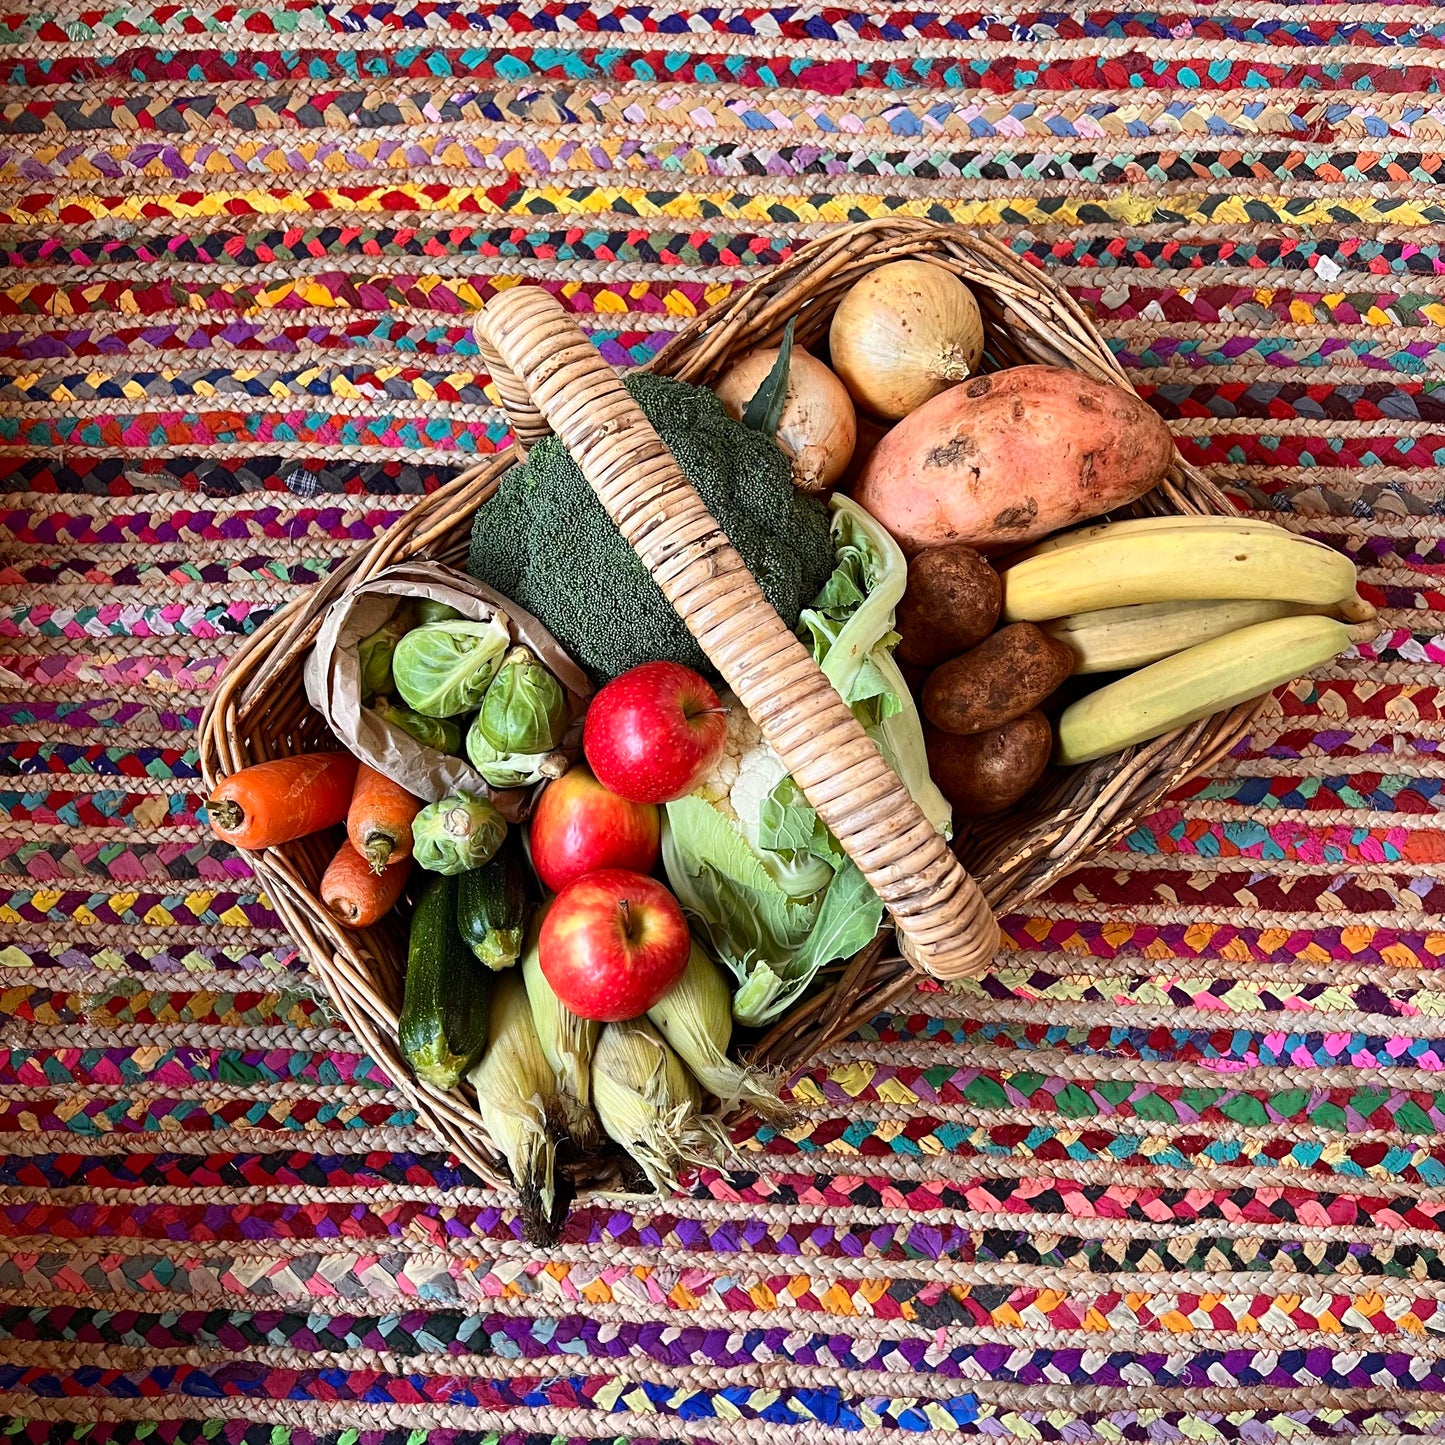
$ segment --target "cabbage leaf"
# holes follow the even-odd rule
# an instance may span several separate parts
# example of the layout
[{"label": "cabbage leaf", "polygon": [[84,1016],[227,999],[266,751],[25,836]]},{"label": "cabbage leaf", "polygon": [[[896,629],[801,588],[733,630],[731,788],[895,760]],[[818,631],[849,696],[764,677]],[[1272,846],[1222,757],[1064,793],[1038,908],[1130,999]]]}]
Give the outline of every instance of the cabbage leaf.
[{"label": "cabbage leaf", "polygon": [[[883,905],[746,715],[730,718],[728,753],[697,791],[667,805],[661,849],[667,876],[686,913],[739,984],[732,1004],[739,1023],[757,1026],[783,1013],[806,991],[819,969],[866,946],[882,923]],[[892,652],[897,640],[893,615],[907,583],[906,559],[889,534],[853,501],[836,496],[831,503],[837,566],[811,606],[803,611],[798,634],[936,828],[948,835],[952,811],[929,777],[920,718]]]}]

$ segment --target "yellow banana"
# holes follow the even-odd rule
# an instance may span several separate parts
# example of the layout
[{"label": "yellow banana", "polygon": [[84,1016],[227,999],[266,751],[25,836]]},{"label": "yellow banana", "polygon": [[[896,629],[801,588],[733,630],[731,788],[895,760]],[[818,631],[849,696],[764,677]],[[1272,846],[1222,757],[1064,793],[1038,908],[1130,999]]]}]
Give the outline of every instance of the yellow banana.
[{"label": "yellow banana", "polygon": [[1016,562],[1002,570],[1004,618],[1008,621],[1044,621],[1083,612],[1147,602],[1262,599],[1298,602],[1326,608],[1355,595],[1355,568],[1346,556],[1323,544],[1276,528],[1235,525],[1138,530],[1117,534],[1113,526],[1087,540]]},{"label": "yellow banana", "polygon": [[1171,655],[1103,687],[1066,707],[1056,729],[1056,762],[1071,765],[1102,757],[1250,700],[1321,665],[1356,642],[1369,641],[1380,629],[1376,621],[1349,625],[1317,614],[1262,621]]},{"label": "yellow banana", "polygon": [[1044,632],[1071,647],[1076,656],[1075,675],[1135,669],[1183,649],[1258,622],[1315,611],[1309,604],[1270,600],[1247,599],[1141,603],[1080,613],[1040,624]]},{"label": "yellow banana", "polygon": [[1164,514],[1094,523],[1069,531],[1058,533],[1008,556],[1009,564],[1087,542],[1105,534],[1115,538],[1157,531],[1231,528],[1253,531],[1282,531],[1275,523],[1255,519],[1214,515]]}]

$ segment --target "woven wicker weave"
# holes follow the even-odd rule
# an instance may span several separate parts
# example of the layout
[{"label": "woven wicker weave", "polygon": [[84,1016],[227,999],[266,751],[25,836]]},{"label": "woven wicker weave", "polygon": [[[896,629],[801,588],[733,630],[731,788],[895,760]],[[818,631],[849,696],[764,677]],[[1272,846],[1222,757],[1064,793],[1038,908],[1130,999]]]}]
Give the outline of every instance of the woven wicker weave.
[{"label": "woven wicker weave", "polygon": [[[1114,841],[1175,785],[1214,762],[1243,736],[1258,704],[1249,704],[1108,759],[1052,777],[1012,813],[963,834],[950,854],[799,643],[781,622],[614,374],[547,292],[524,286],[495,297],[478,325],[482,351],[523,446],[556,428],[613,517],[830,826],[890,907],[907,963],[884,934],[853,960],[828,971],[821,986],[757,1045],[756,1056],[773,1065],[794,1066],[907,991],[916,967],[950,980],[986,969],[998,939],[993,914],[1013,909]],[[987,237],[925,222],[892,220],[859,225],[815,242],[684,329],[652,364],[656,371],[705,384],[754,347],[777,344],[790,317],[803,345],[822,338],[839,298],[862,274],[890,260],[916,256],[949,268],[970,284],[983,310],[992,365],[1039,361],[1071,367],[1127,387],[1129,382],[1077,305],[1042,274]],[[301,660],[334,598],[398,560],[463,561],[473,513],[515,458],[507,455],[476,467],[418,505],[382,538],[272,618],[234,657],[203,718],[199,752],[206,785],[255,761],[324,745],[324,730],[301,691]],[[466,1090],[443,1093],[412,1079],[396,1052],[395,1031],[406,939],[395,918],[360,934],[337,928],[314,895],[332,840],[314,838],[272,849],[252,859],[265,890],[352,1029],[464,1164],[494,1182],[503,1176]],[[1148,512],[1231,512],[1225,496],[1177,458],[1166,481],[1139,506]]]}]

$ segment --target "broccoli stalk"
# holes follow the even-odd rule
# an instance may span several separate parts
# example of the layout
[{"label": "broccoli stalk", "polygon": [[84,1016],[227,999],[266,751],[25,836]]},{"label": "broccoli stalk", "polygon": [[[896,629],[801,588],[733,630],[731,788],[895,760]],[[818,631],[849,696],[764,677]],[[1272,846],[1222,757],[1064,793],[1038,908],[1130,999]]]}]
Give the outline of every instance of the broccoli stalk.
[{"label": "broccoli stalk", "polygon": [[[713,676],[715,671],[630,546],[623,539],[569,454],[554,436],[534,446],[526,462],[503,475],[496,494],[478,510],[473,525],[469,566],[471,573],[537,616],[571,655],[599,679],[608,680],[647,660],[671,659]],[[731,418],[711,391],[647,373],[634,373],[624,383],[747,564],[771,604],[791,630],[836,565],[827,508],[792,487],[790,461],[771,439]]]}]

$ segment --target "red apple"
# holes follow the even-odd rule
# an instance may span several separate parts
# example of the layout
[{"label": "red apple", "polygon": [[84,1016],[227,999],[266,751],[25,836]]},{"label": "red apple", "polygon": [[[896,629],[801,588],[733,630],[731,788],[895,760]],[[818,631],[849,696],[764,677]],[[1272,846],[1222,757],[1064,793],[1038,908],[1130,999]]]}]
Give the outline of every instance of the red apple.
[{"label": "red apple", "polygon": [[544,886],[557,893],[581,875],[600,869],[623,868],[646,874],[656,866],[660,845],[660,819],[657,808],[625,800],[604,788],[587,768],[578,765],[544,789],[531,820],[529,840],[532,863]]},{"label": "red apple", "polygon": [[588,762],[603,785],[620,796],[641,803],[664,803],[687,794],[701,782],[722,754],[726,740],[726,716],[712,687],[695,671],[672,661],[644,663],[606,684],[591,701],[586,717],[583,746]]},{"label": "red apple", "polygon": [[605,869],[578,877],[559,893],[546,913],[538,941],[538,960],[543,974],[561,1003],[580,1017],[607,1023],[629,1019],[644,1013],[672,989],[686,970],[691,948],[689,929],[678,902],[660,882],[633,871]]}]

